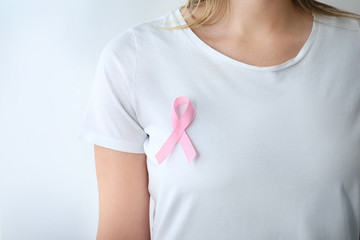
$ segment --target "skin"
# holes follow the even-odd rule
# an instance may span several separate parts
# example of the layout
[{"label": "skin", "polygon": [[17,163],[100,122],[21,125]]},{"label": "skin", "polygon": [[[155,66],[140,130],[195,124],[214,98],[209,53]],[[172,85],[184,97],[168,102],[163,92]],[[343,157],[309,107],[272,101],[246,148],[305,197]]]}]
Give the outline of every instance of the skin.
[{"label": "skin", "polygon": [[[313,15],[302,13],[293,5],[291,0],[234,0],[230,2],[230,9],[221,21],[213,25],[206,24],[190,28],[194,33],[204,42],[219,52],[236,60],[244,63],[261,67],[276,65],[280,64],[296,56],[306,41],[311,32],[313,21]],[[193,13],[194,16],[199,17],[203,9],[199,7],[199,11]],[[189,14],[189,17],[185,17],[185,22],[190,23],[193,21]],[[182,11],[183,16],[187,16],[188,11],[184,8]]]},{"label": "skin", "polygon": [[[292,4],[290,0],[232,0],[231,5],[231,12],[227,13],[224,19],[214,25],[205,25],[192,28],[196,35],[214,49],[236,60],[260,67],[280,64],[296,56],[311,32],[313,16],[299,12]],[[149,207],[148,176],[145,154],[128,153],[105,148],[95,145],[94,149],[99,197],[99,216],[97,240],[146,240],[150,240],[149,217]],[[190,24],[191,17],[184,19]],[[202,11],[198,11],[193,15],[198,16]],[[186,17],[186,8],[182,12]]]},{"label": "skin", "polygon": [[150,196],[148,190],[148,174],[146,164],[146,154],[140,154],[123,152],[94,145],[95,160],[99,199],[99,216],[97,236],[96,240],[150,240],[149,213],[149,201]]}]

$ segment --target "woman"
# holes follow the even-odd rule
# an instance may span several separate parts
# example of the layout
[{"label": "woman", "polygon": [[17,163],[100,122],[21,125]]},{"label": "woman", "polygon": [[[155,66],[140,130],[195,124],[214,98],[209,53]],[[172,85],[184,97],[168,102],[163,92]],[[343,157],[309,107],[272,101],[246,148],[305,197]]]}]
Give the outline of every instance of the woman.
[{"label": "woman", "polygon": [[[120,239],[191,240],[234,239],[255,240],[358,240],[360,233],[360,16],[311,0],[203,0],[192,1],[153,20],[139,24],[123,31],[106,45],[101,54],[80,137],[95,144],[95,157],[99,194],[99,223],[97,240]],[[149,199],[154,207],[149,219]]]}]

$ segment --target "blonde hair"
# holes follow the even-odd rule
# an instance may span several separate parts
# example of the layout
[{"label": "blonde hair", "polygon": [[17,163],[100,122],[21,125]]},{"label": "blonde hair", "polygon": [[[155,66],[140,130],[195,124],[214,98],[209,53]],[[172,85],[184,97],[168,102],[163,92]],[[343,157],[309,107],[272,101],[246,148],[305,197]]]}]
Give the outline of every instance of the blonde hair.
[{"label": "blonde hair", "polygon": [[[179,26],[169,27],[163,27],[166,29],[180,29],[189,27],[193,27],[198,25],[206,23],[214,18],[218,21],[225,15],[226,11],[229,6],[229,0],[187,0],[187,2],[185,5],[181,5],[180,8],[187,8],[189,13],[185,17],[190,15],[194,21],[192,23]],[[360,25],[360,15],[355,13],[343,10],[330,5],[313,0],[292,0],[293,4],[300,10],[306,13],[312,13],[325,15],[330,16],[334,16],[345,17],[359,20]],[[199,18],[197,18],[191,13],[196,11],[199,7],[203,7],[203,11]]]}]

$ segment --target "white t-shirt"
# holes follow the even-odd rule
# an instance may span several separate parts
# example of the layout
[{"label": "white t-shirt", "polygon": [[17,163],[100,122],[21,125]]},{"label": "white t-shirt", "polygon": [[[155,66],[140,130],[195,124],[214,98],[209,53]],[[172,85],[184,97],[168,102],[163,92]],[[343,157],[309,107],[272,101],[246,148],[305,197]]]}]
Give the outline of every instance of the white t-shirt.
[{"label": "white t-shirt", "polygon": [[[358,240],[360,229],[360,23],[354,19],[316,15],[311,34],[297,56],[279,65],[260,67],[240,62],[221,53],[200,40],[191,29],[179,30],[160,29],[161,27],[184,24],[183,19],[179,22],[174,21],[176,16],[181,16],[177,8],[159,17],[124,30],[116,36],[104,47],[99,60],[94,83],[81,130],[80,139],[115,150],[137,153],[146,153],[149,178],[148,188],[154,203],[152,239],[157,240],[329,240]],[[160,165],[155,156],[170,137],[177,141]],[[181,104],[177,109],[177,119],[172,113],[176,104]],[[196,152],[190,159],[187,155],[192,149]]]}]

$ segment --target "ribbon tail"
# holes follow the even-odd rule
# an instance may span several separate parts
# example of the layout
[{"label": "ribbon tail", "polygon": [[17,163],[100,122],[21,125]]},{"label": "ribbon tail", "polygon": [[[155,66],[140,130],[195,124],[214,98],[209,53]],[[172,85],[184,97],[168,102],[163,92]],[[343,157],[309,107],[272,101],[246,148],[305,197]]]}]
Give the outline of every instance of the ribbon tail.
[{"label": "ribbon tail", "polygon": [[176,128],[171,134],[162,146],[155,156],[155,157],[157,160],[158,164],[160,164],[163,162],[173,149],[180,138],[181,136],[181,132],[179,132],[179,128]]},{"label": "ribbon tail", "polygon": [[184,131],[180,139],[180,142],[183,149],[187,158],[189,164],[195,158],[196,154],[197,154],[195,149],[190,139],[185,131]]}]

